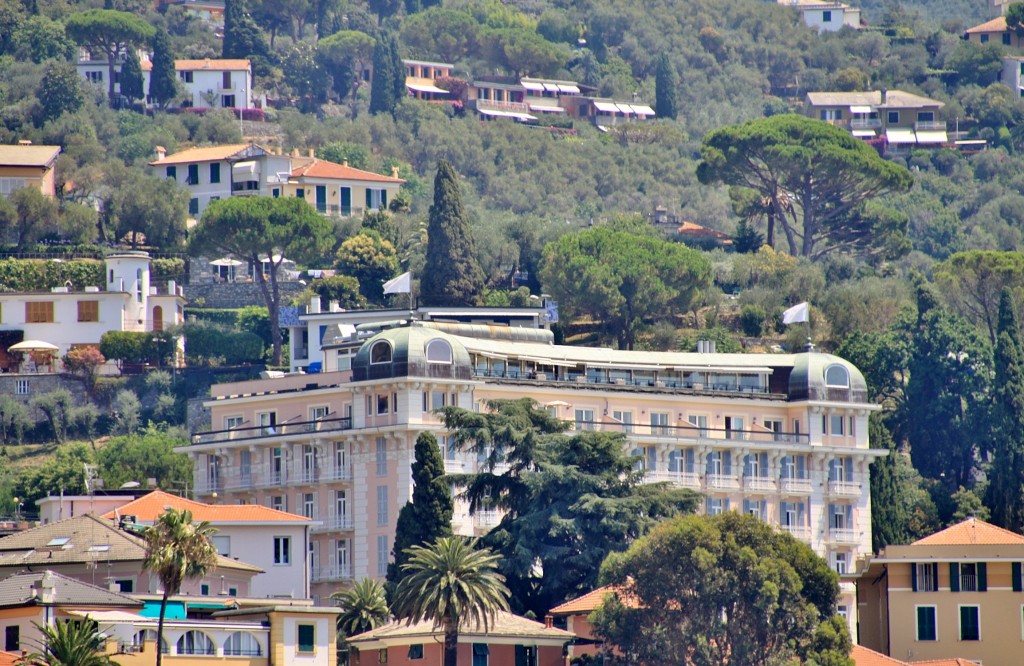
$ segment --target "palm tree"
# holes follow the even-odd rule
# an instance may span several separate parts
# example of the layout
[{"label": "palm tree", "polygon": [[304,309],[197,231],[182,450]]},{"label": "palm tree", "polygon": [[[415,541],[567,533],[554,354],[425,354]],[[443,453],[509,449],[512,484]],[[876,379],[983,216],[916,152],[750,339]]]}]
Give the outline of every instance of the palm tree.
[{"label": "palm tree", "polygon": [[[146,541],[146,555],[142,570],[157,574],[163,587],[157,634],[157,645],[162,646],[166,607],[169,596],[179,593],[184,580],[203,576],[216,565],[217,551],[211,540],[211,535],[217,531],[207,522],[193,523],[192,514],[189,510],[169,509],[157,519],[155,524],[147,528],[143,535]],[[161,666],[163,650],[156,649],[156,666]]]},{"label": "palm tree", "polygon": [[347,638],[376,628],[385,623],[390,615],[384,585],[374,579],[363,578],[347,590],[333,593],[330,597],[336,601],[342,611],[337,620],[337,626],[340,649],[347,649]]},{"label": "palm tree", "polygon": [[405,618],[408,624],[420,621],[432,621],[435,627],[444,628],[444,666],[457,666],[457,650],[460,625],[466,621],[483,626],[486,633],[497,612],[507,610],[509,592],[504,583],[504,577],[496,571],[500,556],[487,549],[475,550],[476,540],[468,542],[458,537],[440,537],[430,547],[414,546],[406,550],[410,559],[402,567],[406,574],[396,589],[393,607],[396,617]]},{"label": "palm tree", "polygon": [[42,635],[41,646],[43,652],[34,652],[21,659],[18,663],[30,666],[117,666],[103,651],[103,639],[99,634],[97,622],[87,617],[82,621],[58,620],[52,625],[33,623]]}]

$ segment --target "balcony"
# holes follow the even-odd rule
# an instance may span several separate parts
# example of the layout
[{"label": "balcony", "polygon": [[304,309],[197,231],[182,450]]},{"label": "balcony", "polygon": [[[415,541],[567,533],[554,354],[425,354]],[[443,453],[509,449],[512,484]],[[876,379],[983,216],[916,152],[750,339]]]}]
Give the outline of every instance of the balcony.
[{"label": "balcony", "polygon": [[777,489],[775,479],[768,477],[752,477],[744,477],[744,490],[751,492],[766,493],[774,493]]},{"label": "balcony", "polygon": [[302,469],[299,474],[295,475],[292,479],[292,483],[295,485],[314,485],[320,483],[321,477],[319,468],[314,467],[310,469]]},{"label": "balcony", "polygon": [[496,511],[478,511],[474,516],[474,523],[475,527],[485,529],[490,529],[498,525],[501,519],[501,514]]},{"label": "balcony", "polygon": [[708,490],[733,491],[740,489],[740,483],[738,478],[732,475],[712,474],[706,476]]},{"label": "balcony", "polygon": [[933,131],[945,131],[947,127],[945,121],[919,121],[914,124],[914,130]]},{"label": "balcony", "polygon": [[882,126],[881,120],[878,118],[855,118],[850,120],[849,127],[851,129],[876,129]]},{"label": "balcony", "polygon": [[222,476],[221,479],[224,489],[229,491],[252,490],[256,487],[255,482],[255,475],[251,471],[234,475]]},{"label": "balcony", "polygon": [[271,469],[258,476],[255,483],[255,487],[260,488],[279,487],[285,485],[288,481],[288,476],[285,470],[275,470]]},{"label": "balcony", "polygon": [[321,482],[342,481],[347,481],[352,479],[352,470],[350,466],[340,466],[325,468],[319,470],[319,478]]},{"label": "balcony", "polygon": [[208,495],[214,493],[222,493],[225,489],[224,477],[219,477],[212,479],[201,479],[196,481],[194,491],[198,495]]},{"label": "balcony", "polygon": [[331,418],[297,422],[209,431],[193,433],[191,440],[191,445],[204,445],[228,442],[250,442],[255,440],[303,435],[314,433],[336,432],[351,429],[351,418]]},{"label": "balcony", "polygon": [[336,566],[325,567],[313,570],[311,578],[313,583],[352,580],[352,575],[351,568],[346,566]]},{"label": "balcony", "polygon": [[345,531],[350,531],[354,529],[354,522],[351,515],[339,515],[331,514],[320,525],[313,528],[312,532]]},{"label": "balcony", "polygon": [[445,474],[461,474],[465,473],[465,463],[459,460],[445,459],[444,464]]},{"label": "balcony", "polygon": [[802,541],[807,542],[810,540],[810,530],[807,526],[795,525],[782,525],[781,527],[783,531],[787,532],[795,538]]},{"label": "balcony", "polygon": [[780,489],[783,494],[790,495],[802,495],[800,496],[810,495],[812,491],[812,485],[810,479],[796,478],[783,478],[780,482]]},{"label": "balcony", "polygon": [[699,491],[701,487],[699,475],[695,473],[691,473],[667,471],[650,471],[645,473],[644,481],[648,483],[667,482],[677,487],[687,488]]},{"label": "balcony", "polygon": [[861,496],[861,489],[860,484],[851,482],[841,481],[829,481],[828,486],[828,495],[835,497],[842,497],[857,498]]},{"label": "balcony", "polygon": [[840,528],[831,528],[829,533],[830,543],[838,545],[858,545],[860,541],[857,531],[852,529]]}]

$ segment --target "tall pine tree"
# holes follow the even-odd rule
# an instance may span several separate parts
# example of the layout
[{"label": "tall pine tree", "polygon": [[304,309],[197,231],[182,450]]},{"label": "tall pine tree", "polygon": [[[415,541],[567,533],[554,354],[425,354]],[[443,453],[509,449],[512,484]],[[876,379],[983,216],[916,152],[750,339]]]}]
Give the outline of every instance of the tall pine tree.
[{"label": "tall pine tree", "polygon": [[448,484],[444,480],[445,473],[444,464],[436,438],[433,434],[425,432],[419,435],[415,444],[415,458],[412,468],[413,489],[412,500],[404,505],[398,515],[392,562],[388,565],[387,580],[389,587],[393,590],[403,576],[401,566],[409,559],[405,550],[413,546],[433,543],[439,537],[452,535],[453,502]]},{"label": "tall pine tree", "polygon": [[174,56],[172,52],[168,33],[164,27],[158,27],[153,42],[153,66],[151,72],[149,94],[153,102],[163,108],[177,96],[177,81],[175,69]]},{"label": "tall pine tree", "polygon": [[1003,289],[1000,299],[995,357],[995,377],[992,394],[991,435],[990,445],[994,453],[989,473],[989,485],[986,499],[994,524],[1024,534],[1024,368],[1018,318],[1010,289]]},{"label": "tall pine tree", "polygon": [[908,531],[909,515],[904,481],[900,472],[900,454],[888,430],[882,422],[878,414],[872,414],[869,421],[869,440],[873,448],[884,448],[889,450],[888,455],[875,459],[870,466],[870,478],[872,546],[875,552],[890,544],[898,545],[908,543],[911,537]]},{"label": "tall pine tree", "polygon": [[129,49],[126,57],[121,69],[120,78],[120,91],[123,96],[128,99],[130,106],[136,100],[141,99],[145,96],[143,74],[139,57],[135,49]]},{"label": "tall pine tree", "polygon": [[658,60],[655,74],[656,106],[655,110],[659,118],[677,119],[679,103],[678,96],[679,85],[676,71],[667,55],[662,54]]},{"label": "tall pine tree", "polygon": [[427,306],[465,307],[481,305],[484,282],[483,273],[476,261],[474,247],[462,203],[459,182],[453,166],[442,158],[439,162],[434,184],[434,201],[429,213],[426,259],[421,284],[421,304]]},{"label": "tall pine tree", "polygon": [[404,93],[404,69],[399,55],[396,67],[397,42],[392,34],[386,31],[381,33],[375,44],[373,54],[373,67],[369,110],[372,114],[385,113],[393,113],[400,99],[400,94]]},{"label": "tall pine tree", "polygon": [[270,49],[261,31],[245,8],[244,0],[225,0],[224,21],[224,36],[222,46],[222,57],[226,59],[250,59],[254,75],[267,76],[270,71]]}]

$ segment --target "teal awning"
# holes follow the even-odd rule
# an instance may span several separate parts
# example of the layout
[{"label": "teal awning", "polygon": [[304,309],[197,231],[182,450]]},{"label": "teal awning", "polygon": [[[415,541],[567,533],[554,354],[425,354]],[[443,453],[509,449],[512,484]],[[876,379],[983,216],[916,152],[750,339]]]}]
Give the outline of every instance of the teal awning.
[{"label": "teal awning", "polygon": [[205,609],[224,610],[228,607],[223,603],[194,602],[188,602],[187,605],[189,609]]},{"label": "teal awning", "polygon": [[[185,604],[180,601],[168,601],[166,610],[165,619],[178,620],[186,618]],[[159,617],[161,601],[145,601],[144,607],[138,614],[144,617],[155,618]]]}]

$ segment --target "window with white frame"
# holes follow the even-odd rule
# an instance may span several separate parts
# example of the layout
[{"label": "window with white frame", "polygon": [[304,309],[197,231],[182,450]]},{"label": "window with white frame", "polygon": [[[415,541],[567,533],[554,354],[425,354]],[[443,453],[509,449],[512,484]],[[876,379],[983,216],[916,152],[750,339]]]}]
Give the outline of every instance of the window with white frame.
[{"label": "window with white frame", "polygon": [[291,537],[285,536],[275,536],[273,539],[273,561],[275,565],[291,565]]},{"label": "window with white frame", "polygon": [[633,432],[633,411],[613,411],[612,414],[613,418],[623,424],[623,432],[628,434]]},{"label": "window with white frame", "polygon": [[314,493],[304,493],[302,496],[302,507],[303,515],[311,520],[315,518],[315,509],[316,501]]},{"label": "window with white frame", "polygon": [[650,415],[651,433],[657,435],[668,435],[669,413],[653,412]]},{"label": "window with white frame", "polygon": [[938,564],[934,562],[926,563],[912,563],[912,590],[916,592],[933,592],[938,591]]},{"label": "window with white frame", "polygon": [[376,415],[387,415],[390,411],[390,396],[387,394],[377,394],[376,399]]},{"label": "window with white frame", "polygon": [[30,395],[30,381],[27,379],[17,379],[16,382],[16,395]]},{"label": "window with white frame", "polygon": [[706,509],[707,515],[712,516],[721,514],[728,510],[728,506],[729,502],[728,499],[721,498],[709,497],[707,500]]},{"label": "window with white frame", "polygon": [[230,416],[224,418],[224,430],[232,430],[241,427],[244,422],[244,417],[240,416]]},{"label": "window with white frame", "polygon": [[575,409],[575,430],[593,430],[595,426],[594,419],[594,409]]},{"label": "window with white frame", "polygon": [[844,575],[848,572],[849,554],[845,552],[834,552],[832,555],[832,568],[840,575]]}]

